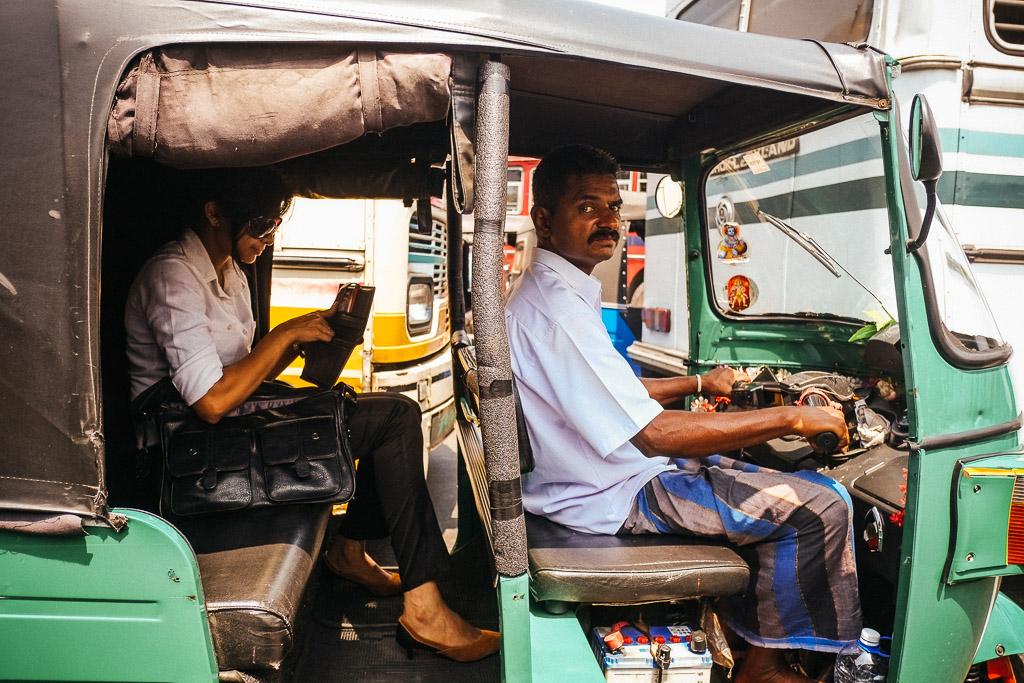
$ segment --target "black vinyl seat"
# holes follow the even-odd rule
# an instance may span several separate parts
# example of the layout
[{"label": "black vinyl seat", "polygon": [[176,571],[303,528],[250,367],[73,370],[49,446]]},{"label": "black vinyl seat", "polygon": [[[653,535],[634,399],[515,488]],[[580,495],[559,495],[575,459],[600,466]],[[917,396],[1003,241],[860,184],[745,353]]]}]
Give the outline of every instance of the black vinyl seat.
[{"label": "black vinyl seat", "polygon": [[326,532],[331,507],[323,504],[282,506],[197,518],[176,518],[170,519],[188,539],[196,553],[218,668],[222,670],[278,669],[292,648],[300,609]]},{"label": "black vinyl seat", "polygon": [[[633,604],[705,597],[718,597],[743,592],[749,581],[749,566],[730,546],[705,540],[657,534],[625,536],[591,534],[578,532],[544,518],[526,513],[527,549],[532,594],[535,600],[552,603]],[[476,353],[466,339],[457,337],[453,342],[454,369],[472,395],[472,402],[461,401],[459,432],[461,449],[486,531],[490,534],[489,511],[483,450],[478,425],[472,424],[478,404]],[[520,407],[518,391],[513,384],[516,399],[521,469],[525,472],[532,468],[533,456]]]},{"label": "black vinyl seat", "polygon": [[682,599],[731,595],[745,590],[749,577],[749,567],[729,546],[709,544],[706,540],[654,534],[621,536],[589,534],[578,532],[544,518],[527,513],[526,522],[532,594],[536,600],[600,604],[636,604]]}]

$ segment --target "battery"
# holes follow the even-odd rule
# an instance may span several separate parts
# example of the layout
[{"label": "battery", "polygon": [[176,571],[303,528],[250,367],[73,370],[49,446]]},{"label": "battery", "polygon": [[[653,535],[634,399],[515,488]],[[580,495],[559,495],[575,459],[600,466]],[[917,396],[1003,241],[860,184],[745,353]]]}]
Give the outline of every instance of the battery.
[{"label": "battery", "polygon": [[650,628],[650,639],[634,627],[622,625],[619,629],[625,643],[615,651],[610,650],[604,639],[613,629],[609,627],[595,627],[591,634],[591,645],[605,674],[606,681],[617,683],[658,683],[659,668],[652,654],[650,640],[662,641],[672,653],[671,663],[660,679],[663,683],[709,683],[712,660],[710,650],[699,654],[692,652],[689,645],[691,630],[688,626],[656,626]]}]

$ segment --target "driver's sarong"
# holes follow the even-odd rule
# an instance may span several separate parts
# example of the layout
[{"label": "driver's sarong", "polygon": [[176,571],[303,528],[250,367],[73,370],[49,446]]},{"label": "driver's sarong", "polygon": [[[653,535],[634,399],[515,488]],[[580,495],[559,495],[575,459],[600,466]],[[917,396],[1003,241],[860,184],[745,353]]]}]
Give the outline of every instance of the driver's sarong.
[{"label": "driver's sarong", "polygon": [[723,539],[733,543],[752,569],[746,593],[719,600],[719,616],[750,644],[772,648],[795,648],[833,652],[858,636],[862,624],[852,542],[852,512],[850,498],[841,484],[812,470],[788,474],[719,456],[676,460],[679,469],[660,473],[638,493],[631,513],[618,533],[662,533]]}]

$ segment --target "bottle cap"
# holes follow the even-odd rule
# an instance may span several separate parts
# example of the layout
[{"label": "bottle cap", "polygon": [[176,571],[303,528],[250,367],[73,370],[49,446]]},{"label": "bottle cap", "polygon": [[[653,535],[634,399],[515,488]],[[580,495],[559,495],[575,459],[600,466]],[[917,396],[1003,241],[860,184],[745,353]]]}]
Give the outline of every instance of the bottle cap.
[{"label": "bottle cap", "polygon": [[880,645],[880,635],[876,630],[869,628],[863,628],[860,635],[860,642],[867,647],[876,648]]},{"label": "bottle cap", "polygon": [[624,643],[624,639],[622,633],[617,630],[611,632],[604,636],[604,641],[610,650],[615,651],[622,647]]}]

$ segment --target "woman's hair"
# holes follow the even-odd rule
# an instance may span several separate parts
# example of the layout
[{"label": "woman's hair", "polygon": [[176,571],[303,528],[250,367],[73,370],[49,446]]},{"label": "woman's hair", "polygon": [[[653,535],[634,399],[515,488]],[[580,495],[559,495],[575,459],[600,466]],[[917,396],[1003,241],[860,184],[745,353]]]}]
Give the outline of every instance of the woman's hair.
[{"label": "woman's hair", "polygon": [[188,173],[181,197],[187,225],[195,228],[203,219],[206,202],[215,201],[231,223],[234,239],[238,237],[248,221],[261,217],[281,217],[289,209],[293,194],[275,171],[267,167],[215,169],[193,171]]},{"label": "woman's hair", "polygon": [[532,181],[533,199],[535,204],[553,212],[566,191],[569,177],[597,174],[601,175],[608,174],[615,175],[620,169],[616,159],[603,150],[587,145],[578,144],[559,147],[547,153],[535,170]]}]

